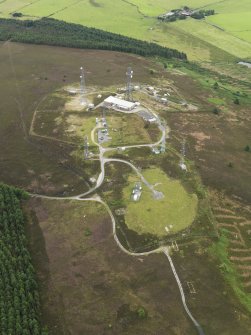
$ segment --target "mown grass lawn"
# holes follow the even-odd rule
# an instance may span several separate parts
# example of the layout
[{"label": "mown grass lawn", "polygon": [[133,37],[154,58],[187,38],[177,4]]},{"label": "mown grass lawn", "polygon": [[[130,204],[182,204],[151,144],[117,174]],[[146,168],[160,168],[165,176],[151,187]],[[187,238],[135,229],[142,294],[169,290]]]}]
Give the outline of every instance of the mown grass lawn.
[{"label": "mown grass lawn", "polygon": [[143,183],[143,191],[140,201],[134,203],[131,199],[131,193],[135,183],[139,179],[133,175],[129,179],[129,185],[124,189],[123,193],[124,199],[127,204],[127,208],[125,217],[125,221],[129,229],[136,231],[140,234],[149,233],[159,236],[167,235],[166,227],[170,229],[170,233],[174,233],[184,229],[191,225],[195,218],[197,209],[198,200],[196,194],[188,194],[180,182],[180,181],[171,179],[161,170],[157,168],[146,170],[143,174],[147,181],[156,186],[155,189],[162,192],[164,194],[164,198],[160,200],[153,200],[152,193]]}]

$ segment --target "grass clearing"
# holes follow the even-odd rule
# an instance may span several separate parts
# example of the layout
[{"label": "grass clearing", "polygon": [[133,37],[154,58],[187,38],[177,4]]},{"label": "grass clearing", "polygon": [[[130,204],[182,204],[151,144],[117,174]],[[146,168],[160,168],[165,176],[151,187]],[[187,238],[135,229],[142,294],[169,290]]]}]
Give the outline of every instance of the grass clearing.
[{"label": "grass clearing", "polygon": [[[146,129],[144,120],[140,116],[131,114],[124,114],[117,112],[109,112],[106,117],[109,130],[109,135],[112,139],[108,142],[103,144],[106,147],[111,147],[140,144],[148,144],[156,142],[160,139],[161,135],[157,125],[153,124],[149,125]],[[149,135],[151,130],[151,136]]]},{"label": "grass clearing", "polygon": [[[92,130],[96,127],[96,117],[100,120],[102,116],[102,111],[98,109],[94,111],[88,112],[86,111],[78,112],[62,110],[45,110],[36,112],[33,124],[33,133],[39,136],[77,144],[83,143],[84,136],[87,135],[90,142]],[[131,114],[123,114],[119,112],[113,112],[109,111],[106,118],[109,129],[109,137],[112,139],[102,145],[105,147],[112,147],[139,144],[148,144],[156,142],[160,139],[161,135],[160,131],[157,125],[155,124],[146,125],[145,121],[140,116]]]},{"label": "grass clearing", "polygon": [[[187,193],[179,181],[170,179],[163,171],[158,168],[151,169],[147,169],[143,174],[147,181],[153,185],[157,185],[154,188],[164,194],[164,198],[160,200],[154,200],[152,196],[152,192],[142,183],[143,189],[142,196],[138,203],[131,200],[131,195],[134,184],[139,178],[130,176],[129,181],[129,185],[123,190],[123,196],[126,202],[127,206],[125,217],[125,221],[128,227],[133,230],[138,232],[139,234],[148,233],[159,236],[167,235],[166,227],[173,233],[183,230],[192,224],[196,216],[198,200],[196,195]],[[173,228],[169,228],[171,224]]]}]

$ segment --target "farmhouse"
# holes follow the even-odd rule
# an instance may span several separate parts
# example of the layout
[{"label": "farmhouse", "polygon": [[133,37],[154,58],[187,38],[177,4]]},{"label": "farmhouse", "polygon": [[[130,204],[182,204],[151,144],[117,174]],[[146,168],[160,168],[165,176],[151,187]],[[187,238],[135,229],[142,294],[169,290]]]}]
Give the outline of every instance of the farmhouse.
[{"label": "farmhouse", "polygon": [[164,19],[172,16],[176,13],[172,12],[167,12],[169,13],[166,13],[162,15],[161,15],[157,18],[161,19]]},{"label": "farmhouse", "polygon": [[180,14],[186,16],[191,16],[193,13],[193,11],[189,9],[185,9],[181,11]]},{"label": "farmhouse", "polygon": [[127,111],[131,111],[132,110],[137,106],[138,106],[138,103],[128,101],[111,96],[109,96],[109,97],[105,99],[103,105],[108,108],[115,108]]}]

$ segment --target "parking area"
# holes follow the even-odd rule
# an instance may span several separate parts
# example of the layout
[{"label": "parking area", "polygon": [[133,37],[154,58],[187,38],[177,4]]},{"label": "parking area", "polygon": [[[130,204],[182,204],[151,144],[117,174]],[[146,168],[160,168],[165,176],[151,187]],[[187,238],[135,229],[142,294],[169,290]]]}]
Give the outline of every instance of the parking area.
[{"label": "parking area", "polygon": [[109,134],[107,128],[101,128],[103,129],[98,129],[98,134],[97,132],[98,139],[98,143],[100,144],[108,142],[110,139],[111,141],[111,137],[109,137]]}]

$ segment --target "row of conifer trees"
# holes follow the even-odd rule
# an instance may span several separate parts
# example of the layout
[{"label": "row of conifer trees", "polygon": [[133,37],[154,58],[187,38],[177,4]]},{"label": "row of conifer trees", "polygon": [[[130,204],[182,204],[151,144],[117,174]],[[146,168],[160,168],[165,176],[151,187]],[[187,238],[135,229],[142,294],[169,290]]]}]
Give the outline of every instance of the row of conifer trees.
[{"label": "row of conifer trees", "polygon": [[0,40],[9,40],[19,42],[50,45],[57,46],[71,47],[87,49],[95,49],[108,50],[132,53],[144,56],[157,56],[167,58],[174,58],[182,60],[186,60],[187,58],[186,54],[177,50],[164,47],[155,43],[151,43],[97,29],[48,18],[42,18],[44,19],[34,21],[30,20],[0,19]]},{"label": "row of conifer trees", "polygon": [[25,235],[24,224],[25,220],[20,203],[21,199],[27,196],[25,193],[15,188],[0,184],[0,335],[47,335],[46,331],[42,329],[40,321],[40,307],[38,290],[38,286],[36,281],[35,272],[27,246],[27,240]]}]

